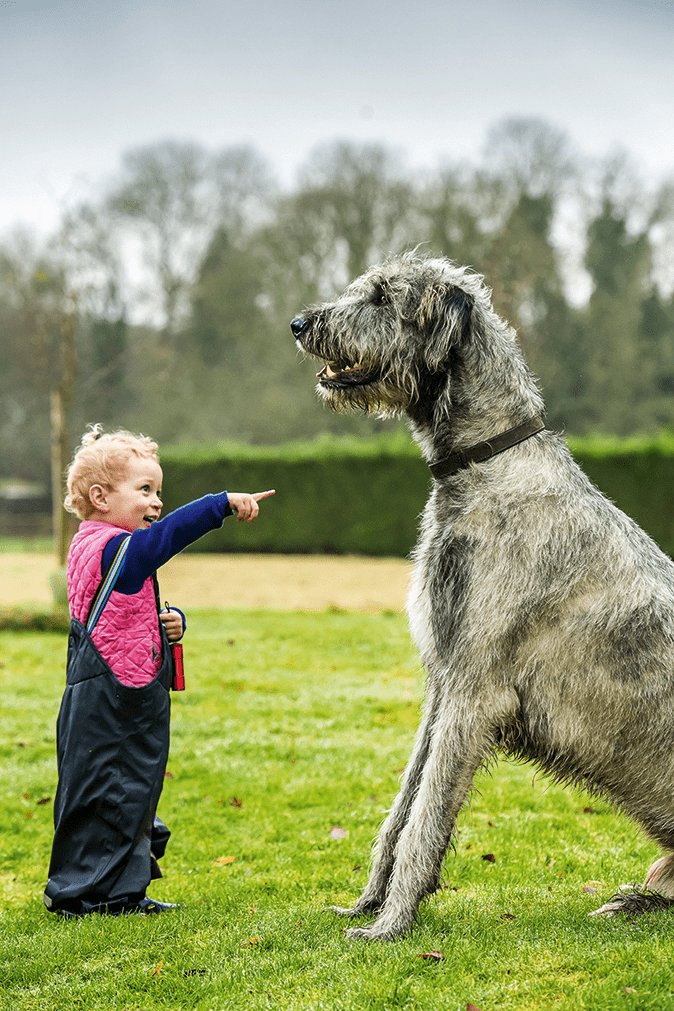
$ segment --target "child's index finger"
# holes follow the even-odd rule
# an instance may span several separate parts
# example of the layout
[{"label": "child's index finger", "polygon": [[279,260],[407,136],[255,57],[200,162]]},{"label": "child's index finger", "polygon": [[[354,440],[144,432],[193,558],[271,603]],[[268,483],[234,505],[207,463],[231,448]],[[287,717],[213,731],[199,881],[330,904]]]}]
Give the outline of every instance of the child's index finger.
[{"label": "child's index finger", "polygon": [[264,492],[254,494],[252,497],[257,501],[259,501],[275,494],[275,489],[271,489],[273,490],[268,490]]}]

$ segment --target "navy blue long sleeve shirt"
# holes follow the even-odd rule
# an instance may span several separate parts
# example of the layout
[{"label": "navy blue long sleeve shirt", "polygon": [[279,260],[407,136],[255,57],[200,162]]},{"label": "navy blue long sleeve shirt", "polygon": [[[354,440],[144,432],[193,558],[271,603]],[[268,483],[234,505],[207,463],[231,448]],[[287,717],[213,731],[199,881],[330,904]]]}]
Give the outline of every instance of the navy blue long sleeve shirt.
[{"label": "navy blue long sleeve shirt", "polygon": [[[208,532],[221,526],[225,518],[233,514],[226,492],[204,496],[176,509],[164,518],[156,521],[148,528],[139,529],[132,532],[121,570],[114,587],[116,591],[127,595],[139,592],[144,582],[172,557]],[[105,576],[111,565],[122,540],[129,535],[119,534],[112,538],[105,546],[102,557],[101,574]]]}]

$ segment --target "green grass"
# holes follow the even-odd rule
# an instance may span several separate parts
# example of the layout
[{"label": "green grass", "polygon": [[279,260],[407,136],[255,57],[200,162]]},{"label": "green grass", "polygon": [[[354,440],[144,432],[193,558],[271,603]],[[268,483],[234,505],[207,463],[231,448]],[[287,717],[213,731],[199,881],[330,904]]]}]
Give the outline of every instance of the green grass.
[{"label": "green grass", "polygon": [[[193,613],[185,647],[188,691],[173,697],[172,748],[160,813],[174,832],[164,862],[165,878],[150,889],[152,897],[183,902],[184,909],[157,917],[91,918],[65,923],[45,911],[41,899],[49,856],[55,788],[54,723],[62,688],[66,639],[55,633],[5,632],[0,635],[0,813],[0,1009],[181,1009],[462,1009],[470,1002],[482,1009],[674,1009],[674,916],[667,912],[638,918],[601,921],[586,916],[622,882],[640,878],[658,851],[632,825],[596,800],[556,787],[529,767],[503,763],[481,778],[462,819],[456,850],[446,858],[446,887],[424,903],[412,934],[389,944],[348,943],[344,938],[345,924],[325,907],[352,903],[366,882],[371,841],[393,796],[413,739],[422,684],[404,619],[398,614],[213,612]],[[442,952],[444,960],[421,959],[430,951]],[[333,825],[349,834],[332,840]],[[597,895],[582,891],[592,881]]]},{"label": "green grass", "polygon": [[46,553],[52,552],[54,548],[53,538],[44,536],[28,537],[22,537],[0,536],[0,553],[6,554],[9,553],[26,552],[31,553],[33,552]]}]

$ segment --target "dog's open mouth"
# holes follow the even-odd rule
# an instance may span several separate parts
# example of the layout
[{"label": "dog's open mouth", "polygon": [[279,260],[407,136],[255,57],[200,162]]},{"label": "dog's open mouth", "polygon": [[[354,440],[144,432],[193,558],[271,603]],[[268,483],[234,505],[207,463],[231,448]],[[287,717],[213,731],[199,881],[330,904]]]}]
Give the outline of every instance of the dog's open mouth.
[{"label": "dog's open mouth", "polygon": [[339,366],[334,363],[327,363],[316,376],[321,385],[328,388],[344,388],[371,383],[379,378],[378,372],[361,364]]}]

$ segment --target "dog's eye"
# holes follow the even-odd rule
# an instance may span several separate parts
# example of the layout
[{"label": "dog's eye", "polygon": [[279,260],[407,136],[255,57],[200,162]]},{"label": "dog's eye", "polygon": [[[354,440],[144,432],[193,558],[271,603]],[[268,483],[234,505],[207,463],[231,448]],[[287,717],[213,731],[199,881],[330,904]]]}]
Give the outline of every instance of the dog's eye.
[{"label": "dog's eye", "polygon": [[388,303],[388,298],[386,293],[380,288],[375,294],[372,300],[373,304],[377,306],[383,305]]}]

